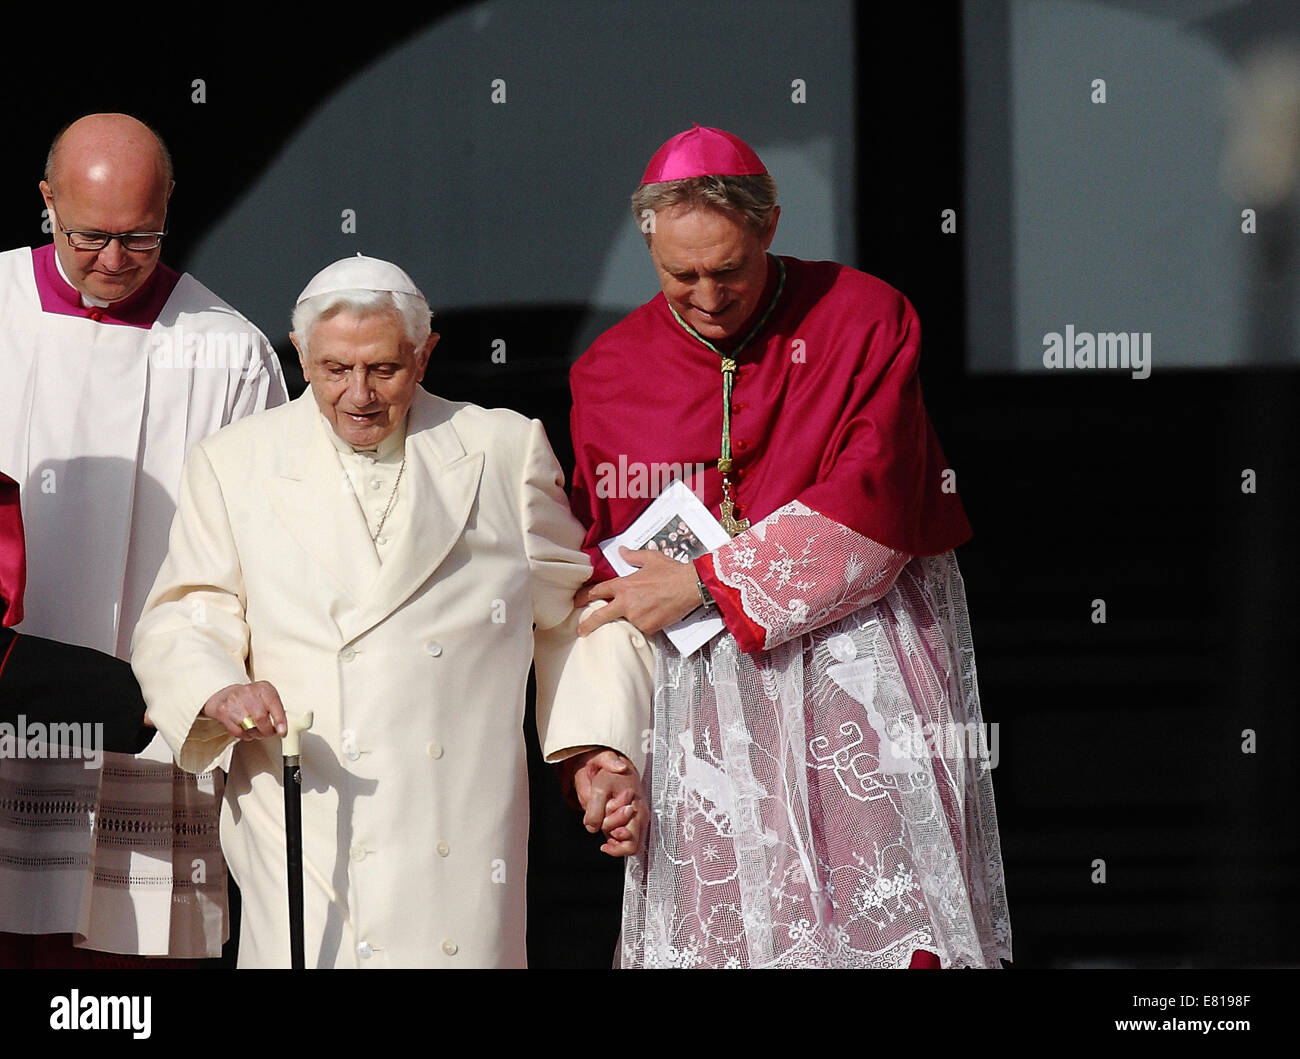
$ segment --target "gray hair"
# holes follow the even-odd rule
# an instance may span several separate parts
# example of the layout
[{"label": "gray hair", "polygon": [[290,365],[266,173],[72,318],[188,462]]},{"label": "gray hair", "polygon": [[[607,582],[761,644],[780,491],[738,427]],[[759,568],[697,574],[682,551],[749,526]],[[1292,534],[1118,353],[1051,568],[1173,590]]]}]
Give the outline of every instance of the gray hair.
[{"label": "gray hair", "polygon": [[377,314],[393,314],[400,321],[406,338],[418,353],[431,334],[431,310],[424,296],[401,292],[362,290],[344,290],[322,293],[297,304],[292,315],[292,329],[301,342],[305,355],[311,331],[317,323],[345,311],[361,316]]},{"label": "gray hair", "polygon": [[684,205],[694,208],[703,207],[738,214],[741,220],[757,233],[765,233],[771,222],[776,206],[776,187],[774,179],[768,174],[749,175],[709,175],[640,185],[632,196],[631,204],[634,215],[648,242],[650,234],[649,226],[643,223],[647,211],[654,213],[671,206]]}]

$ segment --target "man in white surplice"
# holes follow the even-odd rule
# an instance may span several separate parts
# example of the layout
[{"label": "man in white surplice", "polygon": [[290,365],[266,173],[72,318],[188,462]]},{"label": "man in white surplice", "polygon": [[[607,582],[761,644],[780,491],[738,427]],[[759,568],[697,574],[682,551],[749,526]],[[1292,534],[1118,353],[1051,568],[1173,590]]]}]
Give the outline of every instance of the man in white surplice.
[{"label": "man in white surplice", "polygon": [[[29,565],[25,620],[18,631],[74,643],[127,658],[132,630],[164,555],[184,456],[194,443],[233,421],[286,400],[282,373],[273,350],[258,329],[189,275],[179,275],[158,261],[172,183],[171,160],[157,134],[127,114],[95,114],[74,121],[55,139],[40,186],[53,232],[52,244],[0,253],[0,468],[21,483]],[[216,832],[221,780],[213,775],[189,777],[173,767],[171,752],[160,737],[138,758],[107,754],[102,771],[84,770],[81,762],[0,760],[0,806],[24,789],[26,810],[0,813],[0,963],[48,962],[33,935],[70,935],[76,947],[127,955],[217,956],[228,932],[224,872]],[[74,811],[53,813],[53,802],[72,798]],[[54,960],[85,963],[66,950]]]}]

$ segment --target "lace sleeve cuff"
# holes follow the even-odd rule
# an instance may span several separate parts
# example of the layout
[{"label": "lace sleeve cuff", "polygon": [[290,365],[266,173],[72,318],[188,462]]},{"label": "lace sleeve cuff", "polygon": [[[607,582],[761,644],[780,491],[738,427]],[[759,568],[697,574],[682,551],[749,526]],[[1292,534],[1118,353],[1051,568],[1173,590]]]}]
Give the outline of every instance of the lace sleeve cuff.
[{"label": "lace sleeve cuff", "polygon": [[721,581],[715,572],[713,552],[699,557],[694,563],[697,573],[708,589],[718,607],[719,613],[728,631],[732,634],[741,650],[747,653],[756,653],[764,649],[766,630],[749,619],[743,608],[740,591]]},{"label": "lace sleeve cuff", "polygon": [[[718,590],[706,579],[729,629],[745,651],[771,648],[835,620],[885,595],[911,557],[862,535],[797,501],[792,501],[711,554],[711,568]],[[747,646],[738,628],[747,625],[746,637],[759,630],[763,635],[760,649]]]}]

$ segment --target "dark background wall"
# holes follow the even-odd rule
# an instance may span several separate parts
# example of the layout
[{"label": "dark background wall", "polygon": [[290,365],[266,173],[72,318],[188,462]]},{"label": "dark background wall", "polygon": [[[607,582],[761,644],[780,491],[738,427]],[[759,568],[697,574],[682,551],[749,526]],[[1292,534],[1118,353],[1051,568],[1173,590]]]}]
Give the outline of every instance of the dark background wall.
[{"label": "dark background wall", "polygon": [[[566,368],[590,338],[656,289],[624,202],[651,151],[690,121],[733,129],[758,147],[779,180],[784,211],[775,251],[851,262],[907,292],[927,331],[923,379],[929,405],[977,534],[958,554],[966,576],[986,718],[1000,726],[996,782],[1018,967],[1291,965],[1297,961],[1296,694],[1294,690],[1296,555],[1294,549],[1297,377],[1285,367],[1161,369],[1139,382],[1125,374],[972,372],[971,350],[1016,342],[1013,298],[978,281],[1017,268],[1012,191],[1034,158],[968,154],[971,106],[1008,99],[1012,4],[955,5],[498,3],[431,6],[427,14],[296,25],[217,24],[186,35],[147,21],[93,28],[94,62],[57,41],[88,29],[12,31],[0,79],[11,108],[0,176],[0,246],[43,243],[37,180],[54,129],[88,110],[129,110],[154,123],[170,142],[179,178],[165,253],[251,317],[278,344],[294,393],[303,385],[285,336],[293,297],[317,268],[356,249],[393,258],[410,270],[439,311],[439,364],[427,383],[445,396],[513,407],[543,419],[562,462],[568,463]],[[534,762],[530,953],[534,966],[607,966],[616,937],[620,876],[561,803],[553,776]],[[1238,329],[1279,364],[1295,357],[1284,327]],[[1241,278],[1242,321],[1258,320],[1272,288]],[[1139,290],[1150,280],[1115,253],[1119,285]],[[1277,281],[1294,287],[1294,259],[1282,252]],[[357,234],[341,231],[341,210],[357,210]],[[491,104],[492,79],[506,80],[506,104]],[[942,210],[957,210],[957,232],[941,232]],[[495,339],[506,341],[507,364],[490,361]],[[1244,468],[1256,471],[1257,492],[1242,493]],[[973,255],[967,232],[993,233]],[[792,101],[793,79],[805,80],[806,103]],[[192,102],[195,78],[204,80],[206,102]],[[1255,752],[1242,753],[1244,729],[1255,732]],[[1107,622],[1094,623],[1095,599],[1105,600]]]}]

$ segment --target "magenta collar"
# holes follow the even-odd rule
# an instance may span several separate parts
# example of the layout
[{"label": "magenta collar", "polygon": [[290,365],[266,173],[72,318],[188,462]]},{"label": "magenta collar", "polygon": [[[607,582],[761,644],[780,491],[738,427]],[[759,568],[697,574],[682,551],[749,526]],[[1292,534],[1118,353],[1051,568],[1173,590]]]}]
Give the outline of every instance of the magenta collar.
[{"label": "magenta collar", "polygon": [[102,308],[82,306],[80,293],[61,276],[56,263],[53,243],[32,250],[34,277],[42,309],[46,312],[91,319],[99,322],[147,329],[153,326],[180,278],[178,273],[159,262],[141,288],[126,298]]}]

